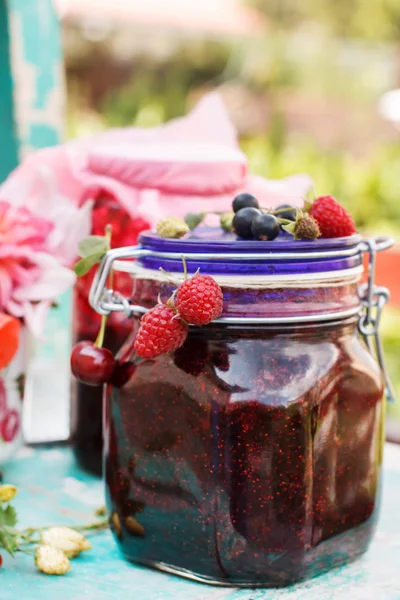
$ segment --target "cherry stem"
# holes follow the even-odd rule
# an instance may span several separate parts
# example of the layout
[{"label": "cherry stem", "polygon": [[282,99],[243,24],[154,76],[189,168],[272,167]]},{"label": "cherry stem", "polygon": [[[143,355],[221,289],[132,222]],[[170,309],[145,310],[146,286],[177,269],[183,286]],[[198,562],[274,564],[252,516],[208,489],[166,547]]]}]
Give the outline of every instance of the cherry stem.
[{"label": "cherry stem", "polygon": [[104,341],[105,330],[106,326],[107,318],[108,315],[102,315],[100,329],[96,339],[94,343],[94,346],[98,348],[102,348]]},{"label": "cherry stem", "polygon": [[[104,341],[105,330],[106,326],[107,320],[108,315],[102,315],[100,330],[94,343],[94,346],[98,348],[102,348]],[[111,246],[112,228],[112,224],[106,224],[104,232],[104,237],[106,238],[108,245],[108,250],[110,250]],[[112,288],[113,280],[113,272],[111,271],[109,282],[110,287]]]},{"label": "cherry stem", "polygon": [[104,235],[108,243],[108,249],[110,249],[111,244],[112,230],[112,226],[111,224],[107,224],[105,227],[105,233]]}]

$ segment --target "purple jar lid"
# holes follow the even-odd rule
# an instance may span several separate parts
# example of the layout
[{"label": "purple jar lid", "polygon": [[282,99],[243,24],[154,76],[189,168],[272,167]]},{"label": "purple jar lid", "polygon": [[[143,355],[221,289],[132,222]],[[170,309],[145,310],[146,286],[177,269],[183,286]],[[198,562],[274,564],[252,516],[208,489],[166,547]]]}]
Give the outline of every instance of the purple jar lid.
[{"label": "purple jar lid", "polygon": [[345,270],[360,266],[362,262],[362,255],[360,247],[361,237],[357,234],[345,238],[322,239],[311,241],[294,241],[291,235],[283,232],[273,241],[242,240],[232,233],[226,233],[221,228],[198,227],[181,239],[162,239],[153,230],[142,233],[139,239],[140,247],[150,253],[139,258],[138,263],[144,268],[157,270],[161,267],[167,271],[179,274],[183,269],[181,255],[185,256],[189,273],[194,273],[199,267],[203,273],[214,275],[281,275],[329,272]]}]

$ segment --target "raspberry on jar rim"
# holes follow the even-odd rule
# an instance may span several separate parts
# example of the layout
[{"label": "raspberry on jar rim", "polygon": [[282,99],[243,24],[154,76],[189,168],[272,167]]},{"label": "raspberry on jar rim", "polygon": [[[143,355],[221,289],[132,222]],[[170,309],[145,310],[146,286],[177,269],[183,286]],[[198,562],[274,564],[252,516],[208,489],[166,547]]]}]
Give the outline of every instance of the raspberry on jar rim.
[{"label": "raspberry on jar rim", "polygon": [[183,320],[190,324],[199,325],[206,325],[220,316],[223,308],[223,296],[221,288],[215,280],[211,276],[197,274],[183,282],[179,287],[176,296],[176,307]]},{"label": "raspberry on jar rim", "polygon": [[134,347],[138,355],[143,358],[155,358],[161,354],[170,352],[180,347],[186,339],[188,332],[188,326],[180,319],[178,314],[169,306],[162,304],[158,304],[142,317],[141,323],[134,343]]},{"label": "raspberry on jar rim", "polygon": [[356,232],[354,221],[349,212],[334,198],[328,195],[319,197],[312,203],[308,213],[317,221],[321,234],[322,239],[323,238],[348,237]]}]

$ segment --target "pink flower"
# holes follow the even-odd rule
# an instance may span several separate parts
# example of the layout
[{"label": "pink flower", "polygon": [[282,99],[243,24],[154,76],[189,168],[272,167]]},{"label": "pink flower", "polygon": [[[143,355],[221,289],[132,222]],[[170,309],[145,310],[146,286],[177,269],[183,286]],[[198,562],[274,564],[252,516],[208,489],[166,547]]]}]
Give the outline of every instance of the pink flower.
[{"label": "pink flower", "polygon": [[10,203],[5,201],[0,201],[0,244],[4,245],[8,243],[15,244],[19,246],[27,246],[33,249],[42,249],[46,245],[48,236],[53,229],[52,223],[45,219],[35,217],[30,211],[24,208],[12,209]]},{"label": "pink flower", "polygon": [[61,265],[56,256],[50,254],[51,249],[49,242],[54,226],[49,220],[35,216],[26,208],[18,208],[5,201],[0,201],[0,310],[19,318],[23,318],[32,331],[38,335],[43,325],[43,319],[52,301],[74,284],[75,278],[73,272]]},{"label": "pink flower", "polygon": [[[79,241],[91,233],[91,225],[92,201],[87,201],[78,206],[73,196],[68,197],[59,191],[57,184],[57,167],[48,160],[40,157],[41,153],[37,152],[26,159],[18,168],[14,170],[0,188],[0,197],[10,203],[16,208],[26,210],[32,220],[38,219],[36,223],[41,232],[47,227],[46,240],[46,247],[51,254],[57,257],[64,266],[72,266],[77,257],[77,250]],[[54,149],[50,148],[42,151],[44,153],[50,152]]]}]

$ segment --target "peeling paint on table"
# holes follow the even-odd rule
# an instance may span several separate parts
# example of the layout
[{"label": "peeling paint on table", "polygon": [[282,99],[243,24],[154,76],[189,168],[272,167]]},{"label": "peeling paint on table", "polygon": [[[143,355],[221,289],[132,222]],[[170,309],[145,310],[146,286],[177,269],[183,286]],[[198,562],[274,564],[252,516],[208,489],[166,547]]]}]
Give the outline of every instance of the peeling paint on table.
[{"label": "peeling paint on table", "polygon": [[[370,550],[359,560],[348,566],[340,568],[313,580],[285,589],[260,589],[256,590],[214,587],[189,581],[128,563],[121,556],[109,532],[98,533],[91,538],[93,550],[73,561],[72,571],[63,577],[51,577],[40,574],[35,568],[30,557],[22,555],[14,559],[6,556],[0,573],[0,600],[32,600],[40,596],[41,600],[179,600],[400,600],[400,514],[399,510],[400,488],[400,446],[386,444],[384,467],[384,487],[382,509],[377,532]],[[39,526],[49,524],[86,523],[92,519],[93,511],[104,503],[102,482],[78,469],[70,449],[57,447],[49,449],[23,448],[15,460],[6,467],[4,475],[7,482],[16,484],[20,489],[17,499],[17,506],[22,526]]]},{"label": "peeling paint on table", "polygon": [[2,139],[2,150],[0,150],[0,183],[15,168],[20,160],[33,150],[59,143],[62,136],[64,117],[65,91],[60,28],[52,0],[0,0],[0,128]]}]

